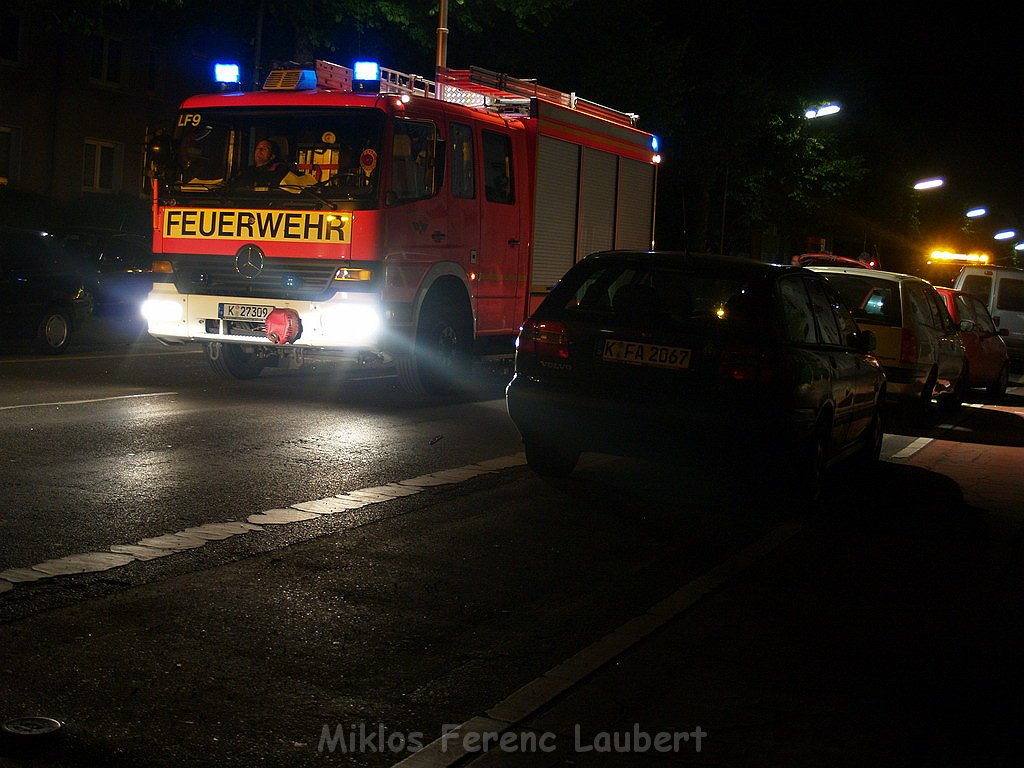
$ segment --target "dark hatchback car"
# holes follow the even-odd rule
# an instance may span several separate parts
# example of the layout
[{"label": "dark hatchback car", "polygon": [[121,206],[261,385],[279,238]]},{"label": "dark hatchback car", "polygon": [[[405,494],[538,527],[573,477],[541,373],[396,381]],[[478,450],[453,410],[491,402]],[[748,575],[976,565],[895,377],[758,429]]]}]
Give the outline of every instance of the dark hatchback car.
[{"label": "dark hatchback car", "polygon": [[541,475],[562,476],[572,473],[582,451],[594,451],[618,455],[686,458],[695,463],[726,461],[796,481],[816,495],[826,469],[842,459],[856,457],[869,466],[878,459],[883,431],[880,406],[884,401],[885,377],[871,353],[873,333],[861,331],[824,278],[806,269],[728,257],[679,253],[610,251],[593,254],[574,265],[522,327],[517,343],[515,373],[505,392],[508,412],[522,436],[529,466]]},{"label": "dark hatchback car", "polygon": [[76,262],[97,305],[97,310],[112,311],[124,310],[137,312],[152,286],[152,251],[150,239],[140,234],[111,229],[88,227],[73,227],[58,234],[61,246]]},{"label": "dark hatchback car", "polygon": [[70,263],[53,236],[40,231],[0,226],[0,342],[28,340],[41,352],[55,354],[65,350],[73,332],[77,331],[93,310],[93,299],[79,271]]}]

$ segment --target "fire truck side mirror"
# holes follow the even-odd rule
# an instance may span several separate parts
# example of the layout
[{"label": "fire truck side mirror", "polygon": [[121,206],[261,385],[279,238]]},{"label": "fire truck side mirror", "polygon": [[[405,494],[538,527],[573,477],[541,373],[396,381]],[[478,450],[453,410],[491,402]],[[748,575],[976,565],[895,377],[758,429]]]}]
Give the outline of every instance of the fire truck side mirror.
[{"label": "fire truck side mirror", "polygon": [[161,133],[156,135],[148,142],[146,150],[147,156],[147,166],[153,169],[158,176],[162,176],[170,167],[172,156],[172,140],[165,134]]}]

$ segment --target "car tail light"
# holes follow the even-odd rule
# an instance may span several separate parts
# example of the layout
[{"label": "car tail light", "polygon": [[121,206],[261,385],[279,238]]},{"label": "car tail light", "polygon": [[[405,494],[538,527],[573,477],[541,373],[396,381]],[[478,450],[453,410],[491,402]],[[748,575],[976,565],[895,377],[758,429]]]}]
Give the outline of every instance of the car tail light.
[{"label": "car tail light", "polygon": [[762,384],[773,384],[787,382],[793,380],[793,371],[791,363],[784,355],[776,354],[762,347],[753,345],[735,345],[724,348],[719,359],[719,375],[723,378],[736,381],[756,382]]},{"label": "car tail light", "polygon": [[900,348],[900,361],[908,363],[916,363],[918,360],[918,340],[916,334],[910,329],[904,328],[901,333]]},{"label": "car tail light", "polygon": [[516,343],[517,350],[531,354],[542,359],[568,360],[569,356],[568,339],[567,330],[564,323],[556,321],[540,321],[528,320],[522,328]]}]

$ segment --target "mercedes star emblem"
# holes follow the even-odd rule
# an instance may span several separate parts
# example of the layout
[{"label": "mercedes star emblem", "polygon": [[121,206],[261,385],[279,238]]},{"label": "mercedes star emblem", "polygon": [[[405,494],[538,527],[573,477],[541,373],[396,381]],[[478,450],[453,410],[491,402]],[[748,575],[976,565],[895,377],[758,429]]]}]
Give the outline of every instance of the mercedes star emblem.
[{"label": "mercedes star emblem", "polygon": [[247,244],[238,250],[235,257],[235,267],[237,272],[244,277],[248,279],[254,279],[260,274],[264,266],[264,253],[260,248],[252,244]]}]

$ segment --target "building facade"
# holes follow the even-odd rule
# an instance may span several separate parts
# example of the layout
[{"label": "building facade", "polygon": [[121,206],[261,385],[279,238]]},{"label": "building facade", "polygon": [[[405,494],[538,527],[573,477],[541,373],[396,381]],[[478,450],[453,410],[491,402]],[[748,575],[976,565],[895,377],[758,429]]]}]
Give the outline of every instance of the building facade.
[{"label": "building facade", "polygon": [[157,35],[128,22],[105,24],[102,32],[91,34],[53,29],[39,12],[0,10],[0,223],[55,230],[74,224],[131,230],[148,234],[149,183],[146,174],[145,148],[148,138],[159,128],[171,125],[179,102],[188,94],[210,89],[210,57],[192,50],[185,35]]}]

